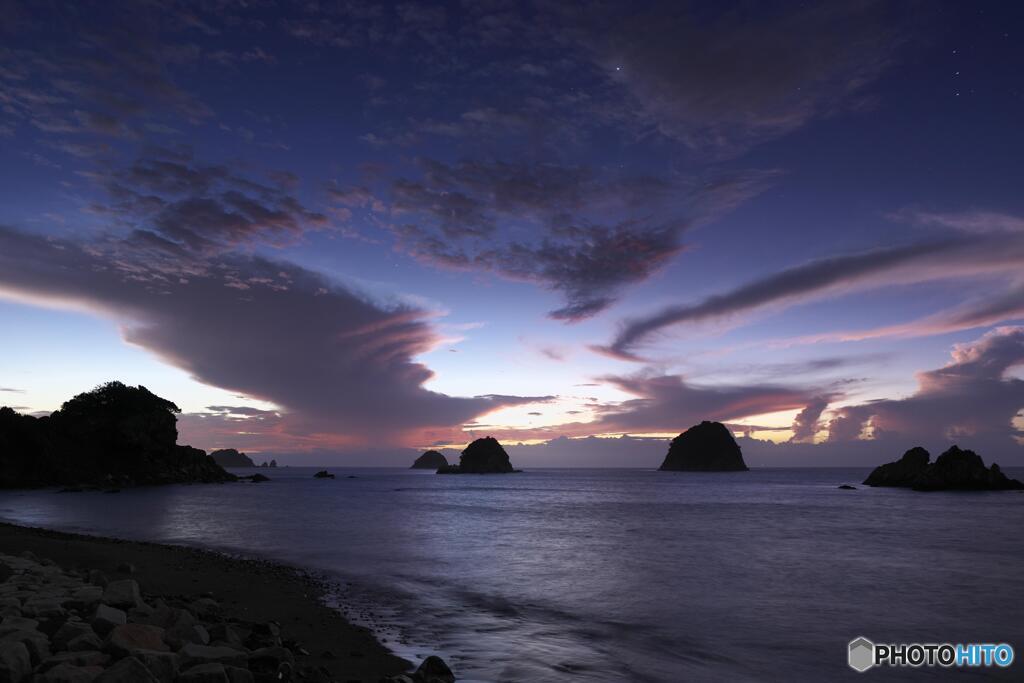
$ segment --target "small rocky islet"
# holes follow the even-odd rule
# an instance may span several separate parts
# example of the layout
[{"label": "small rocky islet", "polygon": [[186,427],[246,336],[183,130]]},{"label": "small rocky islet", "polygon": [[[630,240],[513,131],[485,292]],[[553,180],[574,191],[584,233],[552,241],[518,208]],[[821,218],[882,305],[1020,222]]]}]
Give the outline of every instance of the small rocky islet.
[{"label": "small rocky islet", "polygon": [[416,469],[437,470],[449,465],[448,461],[441,452],[434,450],[427,450],[416,459],[409,469]]},{"label": "small rocky islet", "polygon": [[972,450],[966,450],[954,445],[939,456],[934,462],[930,461],[930,452],[919,446],[907,450],[900,459],[875,468],[863,483],[873,487],[895,487],[910,488],[916,491],[945,491],[949,490],[978,491],[1024,490],[1024,483],[1006,476],[997,464],[986,467],[982,458]]},{"label": "small rocky islet", "polygon": [[748,471],[739,446],[729,429],[720,422],[703,421],[688,429],[672,440],[664,460],[658,470],[667,471],[721,472]]},{"label": "small rocky islet", "polygon": [[495,438],[489,436],[472,441],[461,453],[459,465],[446,465],[437,469],[437,474],[499,474],[520,472],[512,467],[508,453]]},{"label": "small rocky islet", "polygon": [[209,455],[217,464],[224,468],[256,468],[255,462],[244,453],[232,448],[213,450]]}]

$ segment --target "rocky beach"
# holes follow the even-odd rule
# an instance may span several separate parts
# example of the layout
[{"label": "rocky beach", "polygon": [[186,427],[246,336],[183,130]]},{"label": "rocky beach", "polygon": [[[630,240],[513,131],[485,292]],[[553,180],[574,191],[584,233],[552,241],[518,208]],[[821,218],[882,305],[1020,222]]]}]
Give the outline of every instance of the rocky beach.
[{"label": "rocky beach", "polygon": [[417,671],[406,675],[411,663],[392,655],[367,629],[351,624],[321,601],[329,587],[315,578],[286,566],[258,560],[235,558],[197,549],[83,536],[0,523],[0,682],[142,682],[349,681],[409,681],[439,683],[455,679],[439,658],[428,657]]}]

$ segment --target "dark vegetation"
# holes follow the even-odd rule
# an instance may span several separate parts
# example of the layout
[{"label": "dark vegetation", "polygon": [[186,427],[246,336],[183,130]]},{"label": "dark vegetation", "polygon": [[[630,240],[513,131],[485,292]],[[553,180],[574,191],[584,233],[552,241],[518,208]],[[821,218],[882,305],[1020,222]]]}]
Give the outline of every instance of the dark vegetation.
[{"label": "dark vegetation", "polygon": [[142,386],[134,387],[117,382],[111,382],[74,397],[49,416],[35,417],[20,414],[8,407],[0,408],[0,487],[70,486],[115,488],[125,486],[193,482],[221,482],[235,479],[202,450],[177,444],[176,414],[181,411],[174,403],[155,395]]}]

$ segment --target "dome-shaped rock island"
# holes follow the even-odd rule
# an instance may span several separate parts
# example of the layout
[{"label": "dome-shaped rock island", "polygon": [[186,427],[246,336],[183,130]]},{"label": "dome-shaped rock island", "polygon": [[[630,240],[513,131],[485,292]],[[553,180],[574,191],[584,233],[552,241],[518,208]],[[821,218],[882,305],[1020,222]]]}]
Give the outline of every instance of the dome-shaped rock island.
[{"label": "dome-shaped rock island", "polygon": [[518,472],[511,465],[508,454],[497,440],[490,436],[473,441],[462,451],[459,465],[448,465],[437,470],[437,474],[489,474]]},{"label": "dome-shaped rock island", "polygon": [[253,468],[257,465],[244,453],[232,448],[213,450],[209,455],[216,463],[222,467],[243,468]]},{"label": "dome-shaped rock island", "polygon": [[437,470],[443,467],[447,467],[448,463],[444,455],[438,451],[434,450],[428,450],[418,457],[411,466],[411,469],[424,469]]},{"label": "dome-shaped rock island", "polygon": [[863,483],[875,487],[904,487],[919,491],[958,490],[1024,490],[1024,483],[1007,477],[995,462],[988,469],[979,455],[970,450],[964,450],[954,445],[938,457],[934,463],[930,463],[930,454],[922,446],[909,449],[899,460],[876,467]]},{"label": "dome-shaped rock island", "polygon": [[720,422],[703,421],[698,425],[693,426],[672,440],[669,450],[659,470],[664,471],[697,471],[708,472],[747,471],[748,469],[742,457],[741,449],[730,431]]}]

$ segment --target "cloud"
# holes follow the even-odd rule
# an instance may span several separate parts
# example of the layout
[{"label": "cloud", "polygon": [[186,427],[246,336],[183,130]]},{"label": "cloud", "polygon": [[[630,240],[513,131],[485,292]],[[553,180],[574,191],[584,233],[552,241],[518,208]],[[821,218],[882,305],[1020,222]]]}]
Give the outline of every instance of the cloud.
[{"label": "cloud", "polygon": [[1024,240],[1019,235],[999,233],[988,235],[964,236],[900,246],[889,247],[817,260],[781,271],[691,304],[668,306],[655,313],[625,321],[611,344],[604,350],[620,358],[636,360],[635,348],[653,335],[670,326],[724,318],[770,306],[781,306],[831,295],[836,295],[898,283],[907,283],[985,275],[1013,276],[1024,264]]},{"label": "cloud", "polygon": [[833,442],[849,441],[868,431],[879,442],[898,440],[908,445],[965,442],[996,454],[1015,450],[1024,434],[1012,423],[1024,404],[1024,380],[1006,375],[1009,370],[1024,364],[1024,327],[1003,327],[989,332],[974,342],[954,346],[950,363],[940,368],[918,374],[918,390],[907,398],[878,400],[837,409],[829,427],[829,440]]},{"label": "cloud", "polygon": [[277,171],[270,173],[272,183],[257,182],[222,165],[204,165],[194,160],[189,149],[164,149],[154,148],[127,167],[89,174],[105,187],[111,198],[109,203],[92,205],[93,212],[110,216],[133,230],[152,232],[156,237],[188,251],[203,253],[222,251],[253,242],[260,242],[283,246],[298,240],[305,231],[325,228],[328,222],[327,217],[304,206],[291,192],[295,185],[294,176]]},{"label": "cloud", "polygon": [[910,16],[879,2],[807,3],[769,7],[727,2],[698,6],[694,3],[654,2],[641,7],[624,6],[619,10],[565,9],[563,35],[579,42],[598,66],[632,98],[631,108],[664,135],[692,148],[734,155],[757,143],[792,132],[814,118],[865,105],[864,88],[883,73],[907,38],[902,27],[909,26]]},{"label": "cloud", "polygon": [[813,400],[805,406],[795,418],[792,427],[793,434],[791,442],[801,442],[812,441],[819,429],[819,421],[822,413],[833,399],[829,397],[821,397]]},{"label": "cloud", "polygon": [[452,397],[423,388],[433,372],[412,358],[432,348],[439,338],[425,320],[427,312],[406,306],[377,304],[310,271],[291,264],[228,253],[202,259],[183,259],[179,254],[117,241],[83,244],[31,235],[0,227],[0,291],[6,296],[98,311],[121,322],[123,336],[202,382],[276,404],[287,416],[279,428],[342,442],[400,443],[426,430],[448,428],[501,407],[549,400],[545,397],[480,396],[469,398]]},{"label": "cloud", "polygon": [[[504,278],[534,283],[563,295],[564,305],[548,314],[554,319],[578,321],[592,316],[611,306],[625,287],[648,279],[684,248],[680,236],[692,224],[708,221],[761,191],[777,174],[755,170],[708,180],[693,178],[620,175],[587,167],[483,161],[466,161],[452,165],[421,159],[422,176],[416,180],[398,179],[392,183],[386,205],[400,248],[421,261],[444,268],[492,272]],[[337,200],[351,204],[363,201],[363,188],[339,189]]]},{"label": "cloud", "polygon": [[638,396],[616,405],[603,407],[592,432],[678,432],[703,420],[713,420],[727,422],[774,412],[803,408],[815,400],[816,390],[768,384],[757,384],[742,386],[703,386],[690,383],[681,376],[642,374],[628,376],[611,376],[602,378],[624,392]]}]

